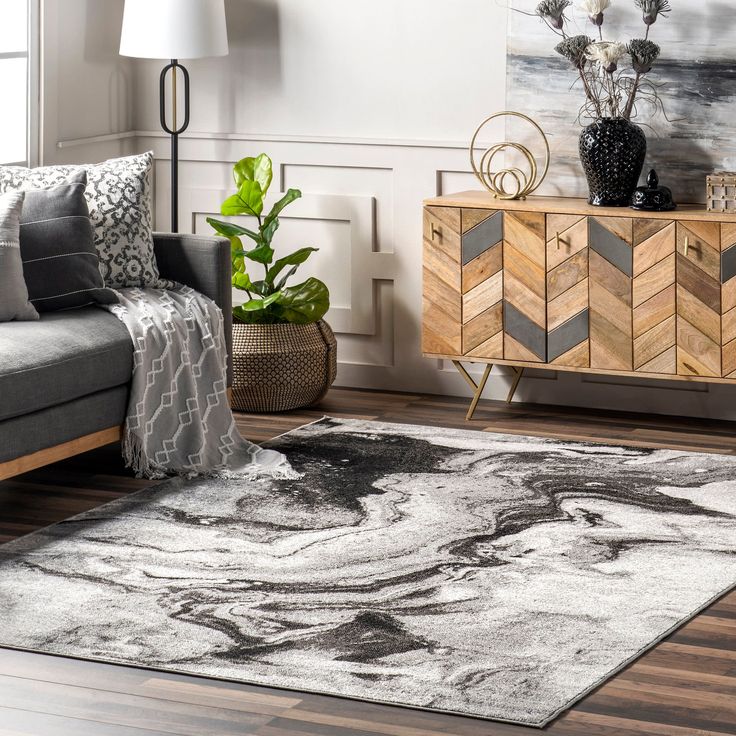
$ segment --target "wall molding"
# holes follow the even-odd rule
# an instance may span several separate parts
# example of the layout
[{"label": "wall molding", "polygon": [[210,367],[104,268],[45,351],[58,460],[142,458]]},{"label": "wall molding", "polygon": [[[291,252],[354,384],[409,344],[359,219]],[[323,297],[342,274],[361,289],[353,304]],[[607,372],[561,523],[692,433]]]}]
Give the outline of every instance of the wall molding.
[{"label": "wall molding", "polygon": [[[343,258],[350,287],[350,303],[346,306],[332,306],[326,317],[337,334],[375,336],[378,331],[374,283],[378,281],[392,281],[395,269],[394,254],[377,252],[373,248],[375,226],[373,197],[308,194],[295,202],[281,216],[282,221],[312,221],[322,223],[342,223],[348,225],[350,236],[344,246],[346,252],[335,255]],[[180,189],[180,214],[182,223],[191,223],[192,233],[197,234],[198,223],[208,216],[219,217],[219,204],[231,193],[227,190],[196,188]],[[275,197],[271,197],[264,207],[266,211],[275,203]]]},{"label": "wall molding", "polygon": [[139,137],[138,131],[122,131],[113,133],[96,135],[83,138],[64,140],[57,141],[57,149],[66,149],[87,146],[92,144],[107,143],[111,143],[124,140],[135,139]]},{"label": "wall molding", "polygon": [[[433,149],[468,150],[469,141],[451,141],[369,138],[292,136],[264,134],[213,133],[201,132],[189,132],[180,136],[180,141],[235,141],[289,143],[301,143],[313,145],[346,145]],[[57,141],[57,147],[61,149],[76,147],[103,142],[110,142],[133,138],[170,138],[164,131],[131,130],[76,139]]]}]

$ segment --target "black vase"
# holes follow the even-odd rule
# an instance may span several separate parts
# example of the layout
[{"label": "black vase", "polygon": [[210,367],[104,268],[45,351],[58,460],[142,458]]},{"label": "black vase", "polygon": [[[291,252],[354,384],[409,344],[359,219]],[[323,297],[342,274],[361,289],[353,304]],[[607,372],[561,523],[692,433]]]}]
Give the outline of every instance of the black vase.
[{"label": "black vase", "polygon": [[581,134],[579,148],[580,154],[590,191],[589,203],[598,206],[628,206],[641,174],[646,157],[647,145],[645,134],[639,126],[620,118],[604,118],[585,128]]}]

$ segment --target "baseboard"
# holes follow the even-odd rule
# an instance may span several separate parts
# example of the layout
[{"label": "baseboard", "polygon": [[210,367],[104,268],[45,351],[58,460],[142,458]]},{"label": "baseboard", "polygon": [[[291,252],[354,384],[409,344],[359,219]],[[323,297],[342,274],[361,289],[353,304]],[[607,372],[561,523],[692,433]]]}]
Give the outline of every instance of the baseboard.
[{"label": "baseboard", "polygon": [[25,473],[43,466],[57,462],[105,445],[120,441],[122,437],[122,426],[116,426],[83,436],[65,443],[5,462],[0,464],[0,481]]}]

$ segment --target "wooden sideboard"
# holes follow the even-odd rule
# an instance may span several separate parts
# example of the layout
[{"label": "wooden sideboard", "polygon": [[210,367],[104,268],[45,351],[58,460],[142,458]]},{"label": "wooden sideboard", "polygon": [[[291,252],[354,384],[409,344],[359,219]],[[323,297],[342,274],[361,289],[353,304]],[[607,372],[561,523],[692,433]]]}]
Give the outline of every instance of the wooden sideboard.
[{"label": "wooden sideboard", "polygon": [[[473,191],[426,200],[424,204],[423,355],[453,360],[475,392],[471,417],[493,364],[511,365],[516,373],[515,387],[525,367],[691,381],[736,382],[736,214],[708,213],[704,206],[688,205],[668,213],[639,212],[626,208],[598,208],[581,199],[537,197],[519,201],[499,201],[487,193]],[[462,366],[462,361],[488,364],[483,378],[478,385]]]}]

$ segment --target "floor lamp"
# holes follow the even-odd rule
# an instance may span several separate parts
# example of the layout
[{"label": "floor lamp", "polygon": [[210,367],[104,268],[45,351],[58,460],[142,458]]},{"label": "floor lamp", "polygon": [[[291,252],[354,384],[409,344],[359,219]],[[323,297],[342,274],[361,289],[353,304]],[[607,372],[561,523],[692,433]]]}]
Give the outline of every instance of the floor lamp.
[{"label": "floor lamp", "polygon": [[[171,60],[161,71],[159,85],[161,126],[171,139],[171,230],[178,233],[178,138],[188,128],[190,115],[190,84],[188,71],[178,60],[228,55],[228,46],[224,0],[125,0],[123,23],[119,54],[130,57]],[[178,114],[177,83],[180,71],[184,82],[184,107],[183,120],[179,123]],[[166,82],[170,72],[171,79],[171,120],[167,120],[166,101]]]}]

